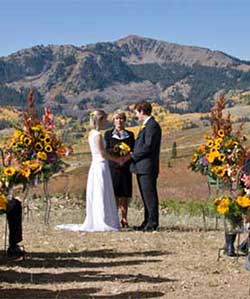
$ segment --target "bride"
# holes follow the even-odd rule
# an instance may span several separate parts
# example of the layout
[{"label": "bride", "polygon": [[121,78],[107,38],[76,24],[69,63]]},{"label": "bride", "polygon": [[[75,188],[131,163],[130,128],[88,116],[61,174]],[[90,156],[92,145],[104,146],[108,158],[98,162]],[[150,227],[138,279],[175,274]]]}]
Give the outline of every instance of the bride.
[{"label": "bride", "polygon": [[86,193],[86,217],[83,224],[67,224],[57,225],[55,229],[59,229],[75,231],[87,231],[91,232],[96,231],[117,231],[120,227],[118,213],[113,188],[110,171],[107,159],[118,163],[118,158],[113,157],[104,150],[105,147],[104,140],[101,134],[100,130],[105,127],[107,120],[107,114],[102,110],[96,110],[90,114],[90,124],[91,130],[88,139],[92,156],[92,160],[88,175]]}]

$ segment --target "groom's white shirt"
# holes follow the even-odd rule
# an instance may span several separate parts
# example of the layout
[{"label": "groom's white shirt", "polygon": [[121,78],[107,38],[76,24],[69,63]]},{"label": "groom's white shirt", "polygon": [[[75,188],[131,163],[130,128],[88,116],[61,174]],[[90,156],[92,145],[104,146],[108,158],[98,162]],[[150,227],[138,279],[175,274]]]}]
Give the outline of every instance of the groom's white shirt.
[{"label": "groom's white shirt", "polygon": [[151,117],[152,119],[152,116],[149,116],[144,120],[143,125],[147,125],[146,124]]}]

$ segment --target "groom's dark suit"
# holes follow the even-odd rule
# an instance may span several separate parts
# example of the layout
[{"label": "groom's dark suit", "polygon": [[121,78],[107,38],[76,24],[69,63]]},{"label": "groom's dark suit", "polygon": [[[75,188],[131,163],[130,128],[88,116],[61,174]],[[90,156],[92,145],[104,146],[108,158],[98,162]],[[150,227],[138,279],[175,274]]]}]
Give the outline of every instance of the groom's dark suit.
[{"label": "groom's dark suit", "polygon": [[159,172],[159,157],[160,153],[161,133],[161,129],[159,125],[152,116],[150,117],[139,133],[138,138],[136,139],[132,155],[131,171],[136,173],[139,188],[144,205],[144,220],[140,228],[146,230],[156,229],[159,224],[159,219],[157,185],[157,179]]}]

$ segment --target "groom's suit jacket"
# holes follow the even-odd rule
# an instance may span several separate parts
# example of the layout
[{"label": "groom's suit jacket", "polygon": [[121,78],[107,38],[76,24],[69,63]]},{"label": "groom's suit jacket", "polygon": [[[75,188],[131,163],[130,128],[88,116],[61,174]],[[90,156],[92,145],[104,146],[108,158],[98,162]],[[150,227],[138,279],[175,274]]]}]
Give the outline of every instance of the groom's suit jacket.
[{"label": "groom's suit jacket", "polygon": [[132,155],[132,162],[130,167],[131,171],[137,174],[149,174],[153,177],[157,178],[159,171],[159,157],[160,153],[161,133],[161,129],[159,125],[152,116],[143,127],[139,133],[138,138],[136,139]]}]

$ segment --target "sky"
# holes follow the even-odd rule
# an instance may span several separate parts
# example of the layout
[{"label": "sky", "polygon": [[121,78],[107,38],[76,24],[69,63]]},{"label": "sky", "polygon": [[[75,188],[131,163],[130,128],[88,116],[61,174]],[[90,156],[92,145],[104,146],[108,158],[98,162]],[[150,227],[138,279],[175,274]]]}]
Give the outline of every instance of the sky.
[{"label": "sky", "polygon": [[249,36],[250,26],[250,0],[245,0],[0,0],[0,56],[6,56],[19,50],[37,45],[47,45],[52,44],[59,45],[70,44],[78,46],[99,42],[114,41],[132,34],[184,45],[198,46],[221,51],[240,59],[250,61],[250,41]]}]

